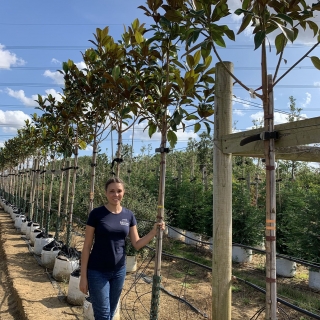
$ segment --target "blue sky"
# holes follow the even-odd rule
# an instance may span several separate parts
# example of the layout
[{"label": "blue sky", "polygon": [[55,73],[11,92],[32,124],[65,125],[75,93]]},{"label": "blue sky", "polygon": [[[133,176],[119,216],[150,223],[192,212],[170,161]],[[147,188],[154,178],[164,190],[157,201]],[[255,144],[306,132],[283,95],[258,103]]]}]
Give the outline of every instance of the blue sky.
[{"label": "blue sky", "polygon": [[[123,25],[129,25],[136,18],[147,24],[153,23],[137,6],[146,4],[144,0],[94,0],[42,1],[0,0],[1,7],[0,16],[0,146],[7,140],[15,136],[17,128],[24,126],[24,120],[36,111],[34,101],[38,93],[43,96],[49,93],[58,96],[62,86],[61,78],[56,70],[61,68],[62,62],[70,59],[81,66],[82,60],[80,52],[92,46],[88,40],[93,39],[96,27],[102,28],[109,25],[111,35],[118,41],[123,30]],[[302,114],[306,118],[319,116],[320,110],[318,103],[320,99],[320,71],[315,69],[309,59],[305,59],[288,75],[278,85],[275,90],[275,109],[280,111],[275,114],[275,124],[286,122],[289,96],[294,96],[297,107],[303,108]],[[256,88],[260,86],[260,51],[254,51],[252,35],[248,32],[237,37],[235,42],[228,42],[227,49],[218,49],[223,60],[233,62],[235,75],[249,87]],[[245,130],[251,127],[253,119],[262,119],[261,100],[250,98],[250,94],[236,85],[234,89],[233,121],[237,130]],[[280,70],[280,75],[306,52],[315,41],[311,36],[311,31],[299,36],[299,41],[288,47],[284,54],[287,64],[283,64]],[[155,135],[151,142],[146,132],[136,126],[133,146],[135,153],[139,153],[142,145],[146,146],[152,142],[152,150],[160,145],[159,135]],[[184,149],[189,137],[198,138],[191,128],[186,132],[178,132],[179,141],[175,149]],[[271,51],[268,55],[268,71],[273,74],[276,64],[275,48],[271,46]],[[239,27],[239,16],[231,15],[225,22],[236,32]],[[132,130],[124,134],[124,143],[131,144]],[[101,147],[103,151],[107,148],[111,151],[111,142],[108,138]],[[230,6],[233,11],[240,6],[240,1],[232,0]],[[318,47],[311,55],[320,56]],[[90,148],[81,154],[90,154]],[[316,17],[315,22],[319,24],[320,18]],[[273,40],[271,35],[270,39],[271,45]]]}]

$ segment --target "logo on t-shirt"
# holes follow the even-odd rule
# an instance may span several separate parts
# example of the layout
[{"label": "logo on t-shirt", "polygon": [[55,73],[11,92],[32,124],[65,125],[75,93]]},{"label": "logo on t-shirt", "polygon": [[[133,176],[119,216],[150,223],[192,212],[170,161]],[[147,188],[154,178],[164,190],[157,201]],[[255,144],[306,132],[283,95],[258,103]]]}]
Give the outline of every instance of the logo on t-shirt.
[{"label": "logo on t-shirt", "polygon": [[122,219],[120,222],[120,224],[125,226],[129,226],[129,223],[127,219]]}]

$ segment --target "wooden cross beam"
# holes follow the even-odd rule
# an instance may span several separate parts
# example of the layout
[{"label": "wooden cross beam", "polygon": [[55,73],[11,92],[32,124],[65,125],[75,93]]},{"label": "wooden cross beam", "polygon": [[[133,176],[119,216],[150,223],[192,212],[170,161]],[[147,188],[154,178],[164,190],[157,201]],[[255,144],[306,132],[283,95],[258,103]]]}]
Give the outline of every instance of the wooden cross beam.
[{"label": "wooden cross beam", "polygon": [[[275,151],[277,159],[300,161],[320,162],[320,147],[305,146],[309,144],[320,143],[320,117],[319,117],[291,122],[283,124],[275,125],[275,129],[279,134],[279,139],[275,140]],[[240,147],[240,142],[244,139],[259,134],[264,131],[262,128],[252,130],[226,135],[222,136],[221,141],[215,141],[215,144],[219,146],[222,149],[223,153],[231,153],[235,155],[262,158],[264,157],[264,146],[262,140],[251,142]]]}]

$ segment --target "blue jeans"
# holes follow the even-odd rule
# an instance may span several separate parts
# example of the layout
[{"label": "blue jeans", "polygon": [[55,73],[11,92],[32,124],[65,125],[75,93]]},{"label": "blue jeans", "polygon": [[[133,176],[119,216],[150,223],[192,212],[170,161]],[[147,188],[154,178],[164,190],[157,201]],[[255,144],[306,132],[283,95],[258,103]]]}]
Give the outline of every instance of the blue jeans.
[{"label": "blue jeans", "polygon": [[124,265],[120,270],[114,271],[102,271],[92,270],[88,269],[87,274],[88,278],[89,294],[92,305],[95,320],[112,320],[118,304],[124,283],[125,278],[126,274],[126,268]]}]

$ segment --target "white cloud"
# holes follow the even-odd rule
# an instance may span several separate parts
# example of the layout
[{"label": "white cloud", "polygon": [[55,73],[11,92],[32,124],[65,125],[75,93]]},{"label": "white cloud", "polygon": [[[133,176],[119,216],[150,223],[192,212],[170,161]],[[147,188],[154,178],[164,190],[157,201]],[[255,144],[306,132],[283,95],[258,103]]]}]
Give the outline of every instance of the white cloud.
[{"label": "white cloud", "polygon": [[11,66],[17,65],[17,66],[26,64],[25,63],[25,62],[22,58],[18,58],[15,54],[9,51],[4,49],[5,47],[5,46],[0,44],[0,69],[5,69],[9,70]]},{"label": "white cloud", "polygon": [[51,63],[57,64],[61,64],[62,63],[58,60],[54,58],[51,60]]},{"label": "white cloud", "polygon": [[9,88],[5,89],[7,90],[8,95],[17,99],[22,102],[25,106],[34,107],[38,105],[35,101],[38,98],[37,95],[32,95],[31,98],[26,97],[25,94],[24,90],[19,90],[15,91]]},{"label": "white cloud", "polygon": [[84,61],[82,61],[80,62],[74,64],[78,67],[79,70],[83,69],[87,67]]},{"label": "white cloud", "polygon": [[45,89],[46,95],[46,96],[41,96],[44,98],[49,95],[50,94],[58,101],[62,101],[61,93],[56,91],[55,89],[47,89],[46,91]]},{"label": "white cloud", "polygon": [[[4,111],[0,110],[0,124],[3,131],[4,132],[15,132],[20,128],[24,127],[25,123],[25,119],[26,120],[32,121],[31,120],[30,116],[21,111]],[[4,126],[4,125],[8,125],[9,126]]]},{"label": "white cloud", "polygon": [[245,114],[242,110],[236,109],[232,111],[234,112],[233,113],[236,115],[240,116],[244,116]]},{"label": "white cloud", "polygon": [[51,78],[54,82],[55,83],[61,85],[65,84],[64,83],[63,73],[62,75],[61,73],[57,71],[53,72],[49,70],[45,70],[44,74],[42,74],[46,77]]},{"label": "white cloud", "polygon": [[[288,115],[286,114],[275,112],[274,115],[274,124],[279,124],[288,122],[287,117],[288,119]],[[263,111],[260,111],[250,116],[252,120],[256,120],[259,122],[264,118],[264,114]],[[254,126],[250,127],[247,129],[252,129],[253,127]]]},{"label": "white cloud", "polygon": [[239,97],[234,97],[233,100],[233,105],[236,104],[240,104],[244,109],[248,109],[252,106],[252,102],[250,101],[252,101],[251,97],[248,101],[247,98],[243,99]]},{"label": "white cloud", "polygon": [[308,105],[309,105],[311,101],[311,97],[312,97],[310,93],[306,92],[306,96],[305,103],[304,101],[301,105],[303,109],[304,108]]},{"label": "white cloud", "polygon": [[[63,74],[57,71],[53,72],[49,70],[45,70],[43,76],[50,78],[54,81],[54,83],[61,85],[64,85],[64,81]],[[78,68],[80,70],[86,67],[85,63],[82,60],[81,62],[75,63],[75,64]],[[61,62],[53,58],[52,61],[52,62],[56,63],[60,63]]]},{"label": "white cloud", "polygon": [[[37,100],[38,99],[38,95],[32,95],[31,97],[27,97],[25,94],[24,90],[19,90],[15,91],[9,88],[6,89],[6,90],[9,96],[13,97],[17,99],[22,102],[25,106],[31,107],[35,107],[39,105],[38,104],[35,100]],[[46,95],[42,95],[43,99],[44,98],[50,94],[54,97],[59,101],[61,101],[61,95],[54,89],[47,89],[46,91],[45,89]]]}]

